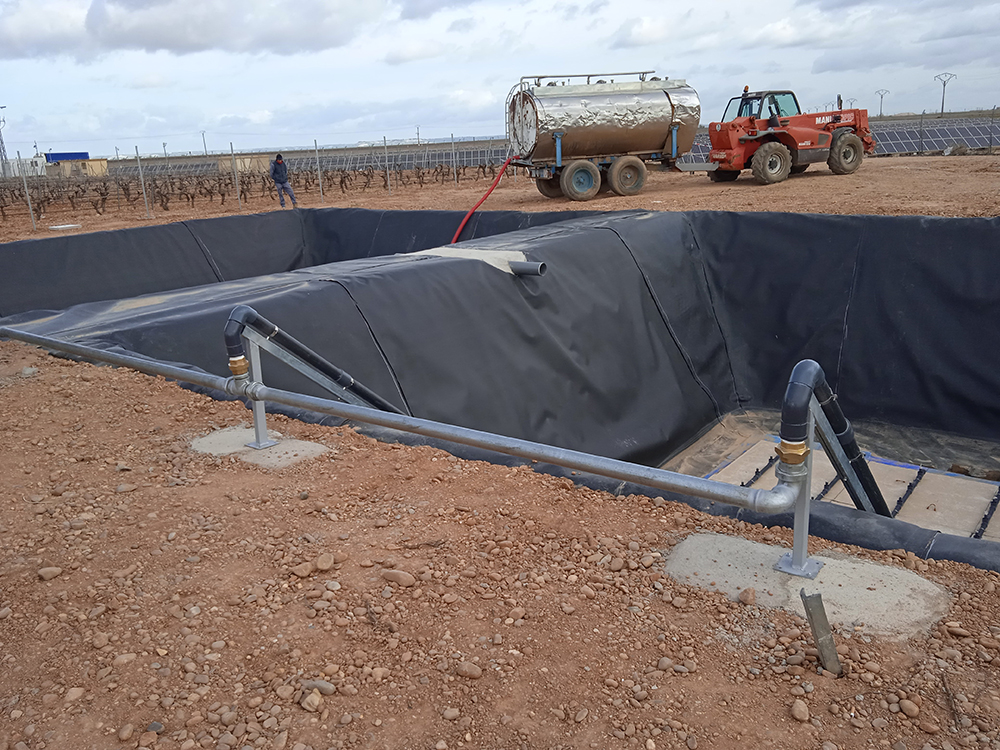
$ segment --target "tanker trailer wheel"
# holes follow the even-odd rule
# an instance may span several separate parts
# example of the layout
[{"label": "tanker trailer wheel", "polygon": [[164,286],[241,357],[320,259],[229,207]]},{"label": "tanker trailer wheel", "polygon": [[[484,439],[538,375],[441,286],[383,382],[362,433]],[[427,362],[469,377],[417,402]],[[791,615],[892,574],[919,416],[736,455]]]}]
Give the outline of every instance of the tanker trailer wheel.
[{"label": "tanker trailer wheel", "polygon": [[711,182],[728,182],[735,181],[740,175],[740,170],[727,170],[716,169],[716,170],[707,172]]},{"label": "tanker trailer wheel", "polygon": [[844,175],[853,173],[860,167],[863,156],[863,143],[857,135],[851,132],[846,132],[835,138],[831,147],[827,163],[832,172],[839,175]]},{"label": "tanker trailer wheel", "polygon": [[630,196],[638,194],[644,186],[647,171],[643,161],[634,156],[624,156],[614,161],[608,171],[608,181],[613,192],[621,196]]},{"label": "tanker trailer wheel", "polygon": [[576,160],[564,167],[560,179],[560,185],[565,196],[576,201],[587,201],[595,197],[600,189],[601,181],[601,176],[599,168],[591,162],[584,160]]},{"label": "tanker trailer wheel", "polygon": [[760,184],[773,184],[783,181],[789,176],[792,159],[788,148],[778,142],[771,141],[761,145],[753,155],[752,166],[753,175]]},{"label": "tanker trailer wheel", "polygon": [[560,181],[558,177],[546,179],[535,179],[537,190],[546,198],[559,198],[563,196],[562,188],[560,186]]}]

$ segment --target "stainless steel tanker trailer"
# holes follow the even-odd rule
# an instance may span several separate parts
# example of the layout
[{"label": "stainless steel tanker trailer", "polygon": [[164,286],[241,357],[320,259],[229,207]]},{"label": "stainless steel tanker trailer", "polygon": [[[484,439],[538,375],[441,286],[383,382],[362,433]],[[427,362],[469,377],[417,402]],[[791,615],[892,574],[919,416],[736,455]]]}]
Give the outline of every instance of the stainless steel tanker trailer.
[{"label": "stainless steel tanker trailer", "polygon": [[[701,115],[698,93],[683,80],[659,79],[647,71],[634,73],[586,74],[567,76],[524,76],[507,97],[507,136],[515,157],[512,164],[526,169],[543,195],[552,198],[563,196],[579,201],[591,200],[605,187],[620,195],[636,195],[646,182],[646,162],[656,162],[670,169],[692,146]],[[619,80],[634,77],[638,80]]]}]

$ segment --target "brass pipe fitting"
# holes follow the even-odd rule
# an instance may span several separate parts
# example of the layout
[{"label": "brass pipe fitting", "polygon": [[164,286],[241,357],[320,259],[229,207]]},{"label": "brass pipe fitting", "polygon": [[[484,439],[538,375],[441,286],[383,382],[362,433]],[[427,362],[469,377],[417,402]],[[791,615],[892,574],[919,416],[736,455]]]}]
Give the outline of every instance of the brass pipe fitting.
[{"label": "brass pipe fitting", "polygon": [[241,356],[229,359],[229,368],[234,377],[245,377],[249,372],[249,363],[246,357],[241,355]]},{"label": "brass pipe fitting", "polygon": [[796,465],[804,463],[811,451],[805,442],[790,442],[782,440],[779,445],[775,447],[775,451],[782,462],[791,465]]}]

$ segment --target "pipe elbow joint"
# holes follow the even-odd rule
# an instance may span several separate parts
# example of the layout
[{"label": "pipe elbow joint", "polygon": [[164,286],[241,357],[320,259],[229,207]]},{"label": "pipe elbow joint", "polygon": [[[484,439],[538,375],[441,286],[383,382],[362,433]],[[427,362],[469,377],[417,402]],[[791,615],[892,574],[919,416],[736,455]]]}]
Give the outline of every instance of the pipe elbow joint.
[{"label": "pipe elbow joint", "polygon": [[781,480],[772,490],[757,490],[750,509],[758,513],[771,514],[780,513],[789,510],[795,505],[799,492],[798,487]]}]

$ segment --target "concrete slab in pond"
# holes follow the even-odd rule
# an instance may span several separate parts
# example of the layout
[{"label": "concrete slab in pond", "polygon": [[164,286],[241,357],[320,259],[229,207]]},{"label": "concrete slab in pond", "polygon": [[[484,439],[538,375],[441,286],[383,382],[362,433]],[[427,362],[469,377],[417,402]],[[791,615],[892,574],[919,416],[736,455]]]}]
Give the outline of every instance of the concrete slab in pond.
[{"label": "concrete slab in pond", "polygon": [[788,610],[805,616],[799,593],[803,587],[807,594],[821,592],[831,625],[864,625],[864,632],[905,639],[925,633],[947,612],[951,597],[947,590],[909,570],[860,560],[841,553],[828,552],[815,556],[826,563],[814,581],[774,571],[774,563],[789,549],[750,541],[742,538],[713,534],[696,534],[688,537],[671,550],[666,561],[666,573],[682,583],[725,593],[735,599],[741,589],[752,587],[756,590],[756,605]]},{"label": "concrete slab in pond", "polygon": [[285,438],[275,431],[268,431],[269,438],[278,441],[276,445],[259,450],[246,445],[255,440],[255,433],[252,428],[242,427],[232,427],[216,431],[192,441],[191,446],[194,451],[218,456],[235,455],[244,461],[267,468],[283,468],[318,456],[327,452],[327,447],[316,443]]},{"label": "concrete slab in pond", "polygon": [[969,537],[977,530],[997,490],[995,483],[964,476],[928,472],[917,486],[898,514],[898,519],[930,529],[936,529],[946,533]]}]

